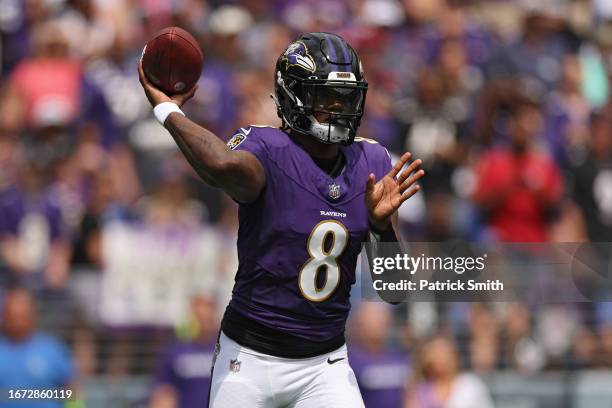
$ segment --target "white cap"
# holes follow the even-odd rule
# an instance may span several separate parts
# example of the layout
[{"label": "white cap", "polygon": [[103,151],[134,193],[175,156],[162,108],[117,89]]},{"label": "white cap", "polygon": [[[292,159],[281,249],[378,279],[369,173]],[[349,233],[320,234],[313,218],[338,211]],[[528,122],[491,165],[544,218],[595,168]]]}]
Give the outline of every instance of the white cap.
[{"label": "white cap", "polygon": [[238,34],[250,27],[253,22],[253,18],[249,12],[243,7],[235,5],[224,5],[214,10],[209,17],[209,25],[211,32],[221,35],[233,35]]},{"label": "white cap", "polygon": [[383,27],[394,27],[402,24],[405,18],[404,8],[402,6],[397,0],[366,0],[363,5],[360,12],[359,20],[368,25]]}]

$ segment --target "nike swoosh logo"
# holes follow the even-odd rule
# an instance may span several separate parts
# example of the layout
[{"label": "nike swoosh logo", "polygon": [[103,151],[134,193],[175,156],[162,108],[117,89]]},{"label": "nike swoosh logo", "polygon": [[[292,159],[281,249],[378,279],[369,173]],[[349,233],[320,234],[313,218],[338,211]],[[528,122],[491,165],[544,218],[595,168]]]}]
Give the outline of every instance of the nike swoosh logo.
[{"label": "nike swoosh logo", "polygon": [[329,358],[327,359],[327,363],[329,364],[333,364],[344,359],[344,357],[340,358],[339,358],[332,360]]}]

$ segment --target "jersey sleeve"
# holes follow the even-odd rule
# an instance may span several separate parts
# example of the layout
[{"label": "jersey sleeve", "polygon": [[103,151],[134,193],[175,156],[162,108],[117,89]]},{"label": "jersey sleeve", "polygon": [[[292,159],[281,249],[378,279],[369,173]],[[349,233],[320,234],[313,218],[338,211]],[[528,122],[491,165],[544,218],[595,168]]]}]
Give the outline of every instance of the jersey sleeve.
[{"label": "jersey sleeve", "polygon": [[363,137],[355,137],[355,142],[360,144],[367,158],[369,171],[374,174],[377,180],[379,180],[385,176],[392,168],[392,159],[388,150],[376,140]]},{"label": "jersey sleeve", "polygon": [[392,166],[392,159],[390,154],[386,148],[382,145],[377,142],[368,139],[364,139],[363,143],[367,143],[368,148],[369,147],[371,159],[371,170],[374,174],[377,180],[382,179],[391,170]]},{"label": "jersey sleeve", "polygon": [[265,168],[267,168],[266,163],[268,159],[268,149],[259,129],[249,126],[241,128],[235,131],[227,143],[227,146],[232,150],[242,150],[247,151],[256,156]]},{"label": "jersey sleeve", "polygon": [[386,148],[381,145],[380,146],[382,151],[381,154],[381,173],[377,175],[377,180],[385,176],[392,168],[392,161],[391,156],[389,152]]},{"label": "jersey sleeve", "polygon": [[227,143],[230,150],[239,151],[239,150],[246,151],[253,154],[258,160],[263,167],[266,178],[266,183],[264,189],[260,194],[260,197],[263,196],[263,191],[266,190],[270,182],[270,177],[273,160],[270,150],[271,150],[267,139],[266,129],[252,126],[237,129]]}]

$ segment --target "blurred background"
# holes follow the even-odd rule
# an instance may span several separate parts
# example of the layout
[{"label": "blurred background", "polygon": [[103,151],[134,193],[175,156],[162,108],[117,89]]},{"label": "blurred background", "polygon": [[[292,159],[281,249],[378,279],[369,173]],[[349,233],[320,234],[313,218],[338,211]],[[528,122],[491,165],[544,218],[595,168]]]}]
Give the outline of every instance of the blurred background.
[{"label": "blurred background", "polygon": [[[194,0],[0,0],[0,386],[75,387],[79,392],[78,407],[200,407],[207,394],[212,351],[220,317],[229,298],[237,263],[235,247],[237,228],[236,205],[224,195],[200,182],[163,128],[155,121],[137,79],[136,65],[144,43],[163,27],[176,24],[190,31],[200,42],[206,60],[198,94],[184,108],[191,118],[227,140],[236,128],[250,124],[280,125],[271,98],[274,63],[288,43],[305,31],[332,31],[345,37],[361,56],[369,86],[366,112],[359,135],[378,140],[396,155],[408,149],[425,162],[424,190],[406,203],[399,213],[405,239],[435,242],[453,240],[513,242],[609,242],[612,237],[612,4],[607,0],[247,0],[242,2]],[[417,303],[390,308],[380,303],[361,302],[356,290],[349,328],[351,359],[368,408],[612,407],[612,304]]]}]

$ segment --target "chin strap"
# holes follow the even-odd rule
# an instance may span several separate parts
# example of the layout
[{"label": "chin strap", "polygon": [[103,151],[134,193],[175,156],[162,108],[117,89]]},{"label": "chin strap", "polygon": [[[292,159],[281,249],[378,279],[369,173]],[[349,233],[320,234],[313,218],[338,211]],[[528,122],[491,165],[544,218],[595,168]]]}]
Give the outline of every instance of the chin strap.
[{"label": "chin strap", "polygon": [[270,93],[269,95],[270,97],[273,101],[275,105],[277,110],[277,114],[281,120],[281,129],[286,129],[288,128],[287,123],[281,109],[280,104],[280,103],[274,94]]}]

